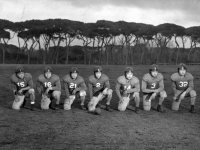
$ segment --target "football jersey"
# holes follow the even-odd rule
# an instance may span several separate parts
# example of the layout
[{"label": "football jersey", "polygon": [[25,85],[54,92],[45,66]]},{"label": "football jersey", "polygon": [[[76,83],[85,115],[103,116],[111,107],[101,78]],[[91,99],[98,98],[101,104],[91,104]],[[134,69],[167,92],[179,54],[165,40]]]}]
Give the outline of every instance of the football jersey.
[{"label": "football jersey", "polygon": [[71,78],[71,76],[70,75],[66,75],[65,77],[64,75],[63,81],[64,85],[66,82],[68,84],[68,88],[70,95],[72,93],[74,89],[78,88],[82,88],[86,89],[86,87],[84,79],[80,76],[78,75],[76,79],[75,80]]},{"label": "football jersey", "polygon": [[193,86],[193,81],[194,77],[189,73],[187,71],[184,77],[182,77],[178,74],[180,73],[176,73],[172,74],[171,79],[172,83],[175,87],[177,90],[185,90],[189,87],[193,87],[194,85]]},{"label": "football jersey", "polygon": [[[147,84],[145,85],[142,84],[142,88],[147,89],[154,90],[159,88],[159,84],[161,83],[163,84],[163,82],[162,82],[163,80],[163,75],[160,73],[159,72],[156,78],[155,76],[155,78],[150,75],[150,73],[148,73],[144,75],[142,80]],[[161,85],[163,86],[165,85],[163,85]],[[145,86],[147,87],[144,87]]]},{"label": "football jersey", "polygon": [[120,88],[120,93],[123,93],[127,90],[135,88],[138,83],[139,85],[139,79],[137,77],[133,76],[132,79],[128,80],[125,76],[125,75],[118,77],[117,82],[118,83],[121,85]]},{"label": "football jersey", "polygon": [[33,88],[33,82],[32,77],[30,73],[25,73],[24,76],[25,77],[21,79],[16,76],[16,74],[13,74],[10,78],[11,85],[12,84],[14,84],[16,86],[17,90],[18,91],[23,88],[30,86],[30,88]]},{"label": "football jersey", "polygon": [[93,88],[93,93],[95,93],[99,91],[103,91],[103,89],[108,88],[110,88],[109,79],[107,75],[104,74],[103,73],[99,79],[95,78],[95,76],[93,75],[89,76],[89,84],[91,84]]},{"label": "football jersey", "polygon": [[56,86],[58,86],[58,89],[55,89],[59,91],[61,90],[60,81],[59,77],[57,75],[53,74],[52,74],[51,78],[47,79],[44,75],[45,74],[42,74],[38,77],[37,82],[41,83],[40,84],[43,88],[45,90],[48,88]]}]

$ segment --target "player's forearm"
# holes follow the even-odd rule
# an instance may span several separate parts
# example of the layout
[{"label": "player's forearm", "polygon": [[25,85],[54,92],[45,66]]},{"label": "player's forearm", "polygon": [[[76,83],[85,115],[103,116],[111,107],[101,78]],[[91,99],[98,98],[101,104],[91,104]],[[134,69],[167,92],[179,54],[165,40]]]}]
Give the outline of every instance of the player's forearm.
[{"label": "player's forearm", "polygon": [[122,97],[120,92],[117,88],[116,91],[116,93],[119,99],[122,99]]},{"label": "player's forearm", "polygon": [[156,90],[158,90],[158,92],[160,92],[164,90],[164,87],[160,87]]},{"label": "player's forearm", "polygon": [[153,91],[154,90],[143,88],[142,87],[142,92],[145,93],[152,93]]},{"label": "player's forearm", "polygon": [[22,91],[32,89],[30,88],[32,87],[28,86],[24,88],[21,88]]},{"label": "player's forearm", "polygon": [[36,87],[37,91],[39,94],[40,95],[42,95],[44,93],[42,89],[40,87]]},{"label": "player's forearm", "polygon": [[93,96],[93,92],[90,88],[89,91],[90,98],[91,100]]},{"label": "player's forearm", "polygon": [[186,91],[184,92],[189,93],[192,89],[193,91],[193,87],[188,87]]},{"label": "player's forearm", "polygon": [[61,86],[59,85],[57,85],[51,88],[51,90],[61,91],[59,90],[61,90]]},{"label": "player's forearm", "polygon": [[76,88],[76,91],[81,91],[82,90],[86,91],[88,89],[85,87],[80,87]]},{"label": "player's forearm", "polygon": [[130,89],[129,88],[128,93],[140,92],[140,89],[138,88],[132,88],[134,89]]},{"label": "player's forearm", "polygon": [[68,88],[68,84],[64,82],[65,83],[63,83],[66,96],[66,98],[69,98],[69,94],[70,96]]},{"label": "player's forearm", "polygon": [[32,88],[33,88],[33,81],[31,79],[28,83],[29,87]]}]

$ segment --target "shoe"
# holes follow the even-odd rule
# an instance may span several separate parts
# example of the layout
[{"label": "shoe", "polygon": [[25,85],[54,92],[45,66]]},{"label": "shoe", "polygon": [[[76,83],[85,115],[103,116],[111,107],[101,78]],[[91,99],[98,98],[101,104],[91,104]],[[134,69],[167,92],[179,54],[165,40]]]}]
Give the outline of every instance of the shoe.
[{"label": "shoe", "polygon": [[162,109],[160,105],[157,106],[157,111],[163,113],[166,111]]},{"label": "shoe", "polygon": [[191,113],[196,113],[196,111],[195,110],[191,108],[189,111]]},{"label": "shoe", "polygon": [[86,107],[83,105],[81,105],[81,109],[84,110],[86,110]]},{"label": "shoe", "polygon": [[31,104],[31,111],[35,111],[35,107],[34,104]]},{"label": "shoe", "polygon": [[59,109],[59,104],[56,104],[54,109],[57,110]]},{"label": "shoe", "polygon": [[59,109],[59,105],[57,103],[54,108],[54,106],[52,106],[52,102],[49,106],[50,109],[54,110],[58,110]]},{"label": "shoe", "polygon": [[111,105],[106,105],[106,110],[110,112],[112,112],[113,111],[110,106]]},{"label": "shoe", "polygon": [[139,114],[139,107],[135,107],[135,113],[138,114]]}]

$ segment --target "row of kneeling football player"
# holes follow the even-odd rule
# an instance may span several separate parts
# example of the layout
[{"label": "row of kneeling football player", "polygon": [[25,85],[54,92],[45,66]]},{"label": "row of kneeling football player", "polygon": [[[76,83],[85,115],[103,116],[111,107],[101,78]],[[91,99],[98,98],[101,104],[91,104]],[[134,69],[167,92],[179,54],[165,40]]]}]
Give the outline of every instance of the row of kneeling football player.
[{"label": "row of kneeling football player", "polygon": [[[79,71],[76,67],[72,67],[68,75],[64,76],[63,80],[62,80],[65,92],[66,98],[64,101],[64,110],[70,110],[73,103],[75,99],[80,98],[81,102],[81,109],[85,110],[87,109],[90,112],[94,112],[98,114],[101,112],[101,105],[98,103],[104,99],[107,99],[105,109],[111,112],[112,110],[110,104],[112,97],[113,90],[111,89],[108,76],[102,73],[102,67],[97,65],[94,69],[94,74],[88,77],[88,87],[90,100],[86,108],[85,105],[85,100],[87,88],[84,79],[79,75]],[[157,97],[159,97],[158,105],[156,110],[159,112],[164,112],[162,104],[167,95],[164,89],[164,85],[163,76],[158,70],[158,66],[154,64],[149,67],[149,72],[144,75],[142,79],[141,88],[143,95],[143,109],[147,111],[151,110],[151,101]],[[41,102],[41,109],[48,109],[50,108],[55,110],[59,109],[60,98],[61,94],[61,86],[59,77],[53,73],[51,66],[45,66],[44,73],[39,76],[37,80],[36,88],[38,92],[42,99]],[[116,87],[116,93],[119,99],[118,108],[119,111],[125,111],[131,99],[135,99],[135,112],[138,113],[139,111],[140,99],[140,83],[138,78],[133,75],[133,67],[126,67],[124,71],[124,75],[117,78]],[[193,78],[191,74],[187,72],[187,68],[185,64],[180,64],[176,73],[172,74],[171,78],[172,88],[174,93],[172,105],[172,110],[178,111],[180,103],[187,95],[191,98],[191,106],[190,113],[195,113],[194,108],[196,96],[196,92],[194,91]],[[35,105],[35,94],[33,86],[33,82],[31,74],[25,72],[22,66],[18,66],[15,70],[15,74],[12,75],[10,79],[12,90],[14,94],[15,98],[13,103],[12,108],[18,110],[22,107],[24,107],[26,102],[26,98],[30,98],[31,106],[31,110],[35,110],[34,103]],[[55,99],[55,105],[51,102]]]}]

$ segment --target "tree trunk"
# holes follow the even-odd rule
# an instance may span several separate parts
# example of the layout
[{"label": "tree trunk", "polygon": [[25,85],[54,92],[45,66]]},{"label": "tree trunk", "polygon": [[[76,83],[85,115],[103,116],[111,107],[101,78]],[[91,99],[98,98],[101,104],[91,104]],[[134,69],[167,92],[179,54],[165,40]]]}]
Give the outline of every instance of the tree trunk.
[{"label": "tree trunk", "polygon": [[69,51],[69,45],[67,45],[66,48],[66,59],[65,64],[69,64],[69,53],[68,55]]}]

